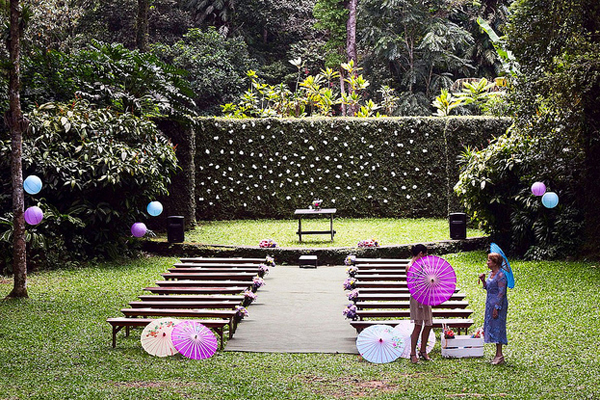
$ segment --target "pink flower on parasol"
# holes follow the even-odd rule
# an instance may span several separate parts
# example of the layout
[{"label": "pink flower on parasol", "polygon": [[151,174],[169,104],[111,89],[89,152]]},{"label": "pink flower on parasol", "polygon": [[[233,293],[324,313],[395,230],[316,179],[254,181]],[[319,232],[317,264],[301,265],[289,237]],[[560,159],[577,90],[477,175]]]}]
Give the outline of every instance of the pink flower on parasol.
[{"label": "pink flower on parasol", "polygon": [[190,320],[185,320],[176,325],[171,334],[171,338],[176,349],[185,357],[193,359],[204,359],[209,358],[214,355],[217,349],[217,340],[212,331],[205,326],[198,322]]},{"label": "pink flower on parasol", "polygon": [[160,357],[164,357],[176,354],[177,350],[173,344],[171,338],[172,330],[179,321],[172,318],[161,318],[152,321],[143,330],[141,337],[141,342],[142,346],[149,354]]},{"label": "pink flower on parasol", "polygon": [[373,363],[386,363],[391,362],[399,358],[403,351],[404,347],[403,338],[395,332],[393,327],[385,325],[373,325],[361,331],[356,340],[357,349],[362,357],[366,360]]},{"label": "pink flower on parasol", "polygon": [[436,306],[445,302],[451,297],[456,288],[456,275],[454,270],[450,264],[442,258],[430,255],[421,258],[415,261],[409,269],[407,275],[407,285],[412,296],[416,300],[420,303],[427,305]]}]

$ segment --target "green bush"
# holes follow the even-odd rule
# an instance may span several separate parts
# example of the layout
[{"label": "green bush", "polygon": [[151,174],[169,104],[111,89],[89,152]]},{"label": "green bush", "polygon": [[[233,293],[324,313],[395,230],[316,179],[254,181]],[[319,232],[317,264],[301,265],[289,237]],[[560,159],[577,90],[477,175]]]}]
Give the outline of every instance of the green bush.
[{"label": "green bush", "polygon": [[[158,196],[166,194],[170,178],[177,165],[173,146],[151,121],[141,119],[129,113],[122,114],[111,110],[93,108],[85,101],[76,101],[70,104],[46,103],[27,113],[31,129],[24,135],[23,154],[24,177],[31,174],[39,176],[44,184],[42,191],[36,196],[26,195],[26,207],[40,204],[46,215],[41,224],[28,227],[28,235],[43,235],[35,249],[43,254],[44,264],[62,263],[98,257],[112,257],[127,253],[131,235],[128,230],[133,222],[147,218],[143,212],[147,203]],[[0,174],[10,183],[10,142],[4,139],[1,143]],[[9,197],[1,197],[3,210],[11,209]],[[9,251],[10,241],[6,234],[2,251]],[[8,221],[11,215],[4,215]],[[4,132],[2,138],[9,136]]]},{"label": "green bush", "polygon": [[308,207],[314,198],[323,198],[325,207],[336,207],[341,217],[446,217],[449,211],[459,211],[458,199],[452,194],[452,187],[458,179],[457,157],[465,146],[483,146],[490,139],[503,133],[511,122],[507,119],[454,117],[450,118],[366,118],[246,119],[200,119],[196,139],[196,154],[195,159],[197,216],[199,220],[250,218],[292,218],[294,209]]},{"label": "green bush", "polygon": [[[499,137],[486,148],[480,151],[468,149],[462,155],[463,167],[455,189],[470,217],[496,241],[500,243],[512,252],[530,259],[549,259],[570,256],[581,242],[582,214],[576,205],[575,187],[582,154],[574,143],[568,144],[565,139],[559,140],[555,133],[544,136],[531,136],[515,130],[510,134]],[[558,193],[560,201],[556,208],[548,209],[541,204],[541,199],[531,193],[531,185],[537,181],[544,182],[548,190]]]}]

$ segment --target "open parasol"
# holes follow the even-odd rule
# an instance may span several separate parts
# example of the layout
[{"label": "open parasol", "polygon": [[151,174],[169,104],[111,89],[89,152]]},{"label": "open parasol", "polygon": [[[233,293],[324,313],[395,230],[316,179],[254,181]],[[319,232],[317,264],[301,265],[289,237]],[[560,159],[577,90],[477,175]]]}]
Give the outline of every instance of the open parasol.
[{"label": "open parasol", "polygon": [[[408,359],[410,358],[411,350],[411,335],[413,331],[414,327],[414,323],[408,320],[404,320],[399,323],[394,329],[398,335],[402,337],[404,341],[403,351],[400,357]],[[436,342],[436,337],[434,332],[432,328],[429,334],[426,346],[426,352],[429,353],[433,350]],[[417,349],[421,349],[421,337],[419,337],[417,344]]]},{"label": "open parasol", "polygon": [[403,338],[395,332],[393,327],[385,325],[373,325],[361,331],[356,340],[357,348],[361,356],[368,361],[374,363],[386,363],[391,362],[399,358],[403,350],[404,346]]},{"label": "open parasol", "polygon": [[407,285],[412,296],[416,300],[420,303],[427,305],[436,306],[445,302],[451,297],[456,288],[456,274],[450,263],[440,257],[429,255],[416,260],[409,269],[407,275]]},{"label": "open parasol", "polygon": [[164,357],[176,354],[177,350],[172,342],[171,337],[172,330],[179,321],[172,318],[161,318],[151,321],[144,329],[141,336],[141,342],[142,346],[149,354],[160,357]]},{"label": "open parasol", "polygon": [[499,246],[495,243],[491,243],[490,248],[490,253],[497,253],[501,255],[503,259],[502,266],[501,265],[502,270],[507,278],[507,286],[512,289],[515,285],[514,276],[507,257]]},{"label": "open parasol", "polygon": [[185,320],[176,325],[171,334],[173,343],[177,350],[185,357],[193,359],[204,359],[212,357],[215,353],[217,349],[217,340],[213,332],[199,322],[191,320]]}]

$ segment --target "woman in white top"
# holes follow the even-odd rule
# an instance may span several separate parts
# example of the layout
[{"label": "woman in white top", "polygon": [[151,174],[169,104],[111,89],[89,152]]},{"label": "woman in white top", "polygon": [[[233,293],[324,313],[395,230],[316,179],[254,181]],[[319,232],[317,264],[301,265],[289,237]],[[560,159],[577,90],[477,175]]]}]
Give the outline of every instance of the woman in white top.
[{"label": "woman in white top", "polygon": [[[432,328],[433,322],[431,306],[422,304],[420,303],[411,296],[410,299],[410,319],[414,324],[414,328],[411,337],[411,347],[410,358],[412,363],[418,363],[419,358],[421,358],[425,361],[430,361],[431,359],[427,353],[426,348],[430,332]],[[407,273],[415,261],[426,256],[428,252],[427,247],[422,244],[416,244],[411,250],[413,256],[407,267]],[[417,346],[420,335],[421,337],[421,342],[417,357]]]}]

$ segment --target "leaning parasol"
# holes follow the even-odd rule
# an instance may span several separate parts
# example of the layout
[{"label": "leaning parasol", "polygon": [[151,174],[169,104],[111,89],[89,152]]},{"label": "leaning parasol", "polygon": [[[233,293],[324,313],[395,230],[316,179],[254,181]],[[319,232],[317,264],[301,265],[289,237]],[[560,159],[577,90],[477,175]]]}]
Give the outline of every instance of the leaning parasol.
[{"label": "leaning parasol", "polygon": [[[414,322],[408,320],[404,320],[399,322],[399,324],[394,327],[394,329],[398,335],[402,337],[404,341],[403,351],[400,357],[410,359],[411,349],[411,335],[414,329]],[[430,331],[426,346],[426,352],[429,353],[433,350],[436,342],[436,337],[434,332],[432,328]],[[421,339],[420,334],[417,344],[417,348],[420,349],[421,347]]]},{"label": "leaning parasol", "polygon": [[204,359],[212,357],[215,353],[217,349],[217,339],[211,330],[199,322],[191,320],[186,320],[179,323],[173,330],[171,336],[174,345],[183,356],[193,359]]},{"label": "leaning parasol", "polygon": [[385,325],[373,325],[361,331],[356,340],[357,348],[361,356],[368,361],[374,363],[389,363],[399,358],[403,351],[404,347],[403,338],[394,331],[393,327]]},{"label": "leaning parasol", "polygon": [[176,354],[177,350],[172,342],[171,337],[172,330],[179,321],[172,318],[161,318],[151,321],[144,329],[141,336],[141,342],[142,346],[149,354],[160,357],[164,357]]},{"label": "leaning parasol", "polygon": [[436,306],[445,302],[451,297],[456,288],[456,274],[449,262],[437,256],[429,255],[416,260],[410,267],[407,274],[407,285],[412,296],[416,300],[420,303],[427,305]]},{"label": "leaning parasol", "polygon": [[502,266],[501,265],[502,270],[507,278],[507,286],[512,289],[515,285],[514,276],[508,259],[500,247],[496,243],[491,243],[490,248],[490,253],[497,253],[501,255],[503,259]]}]

